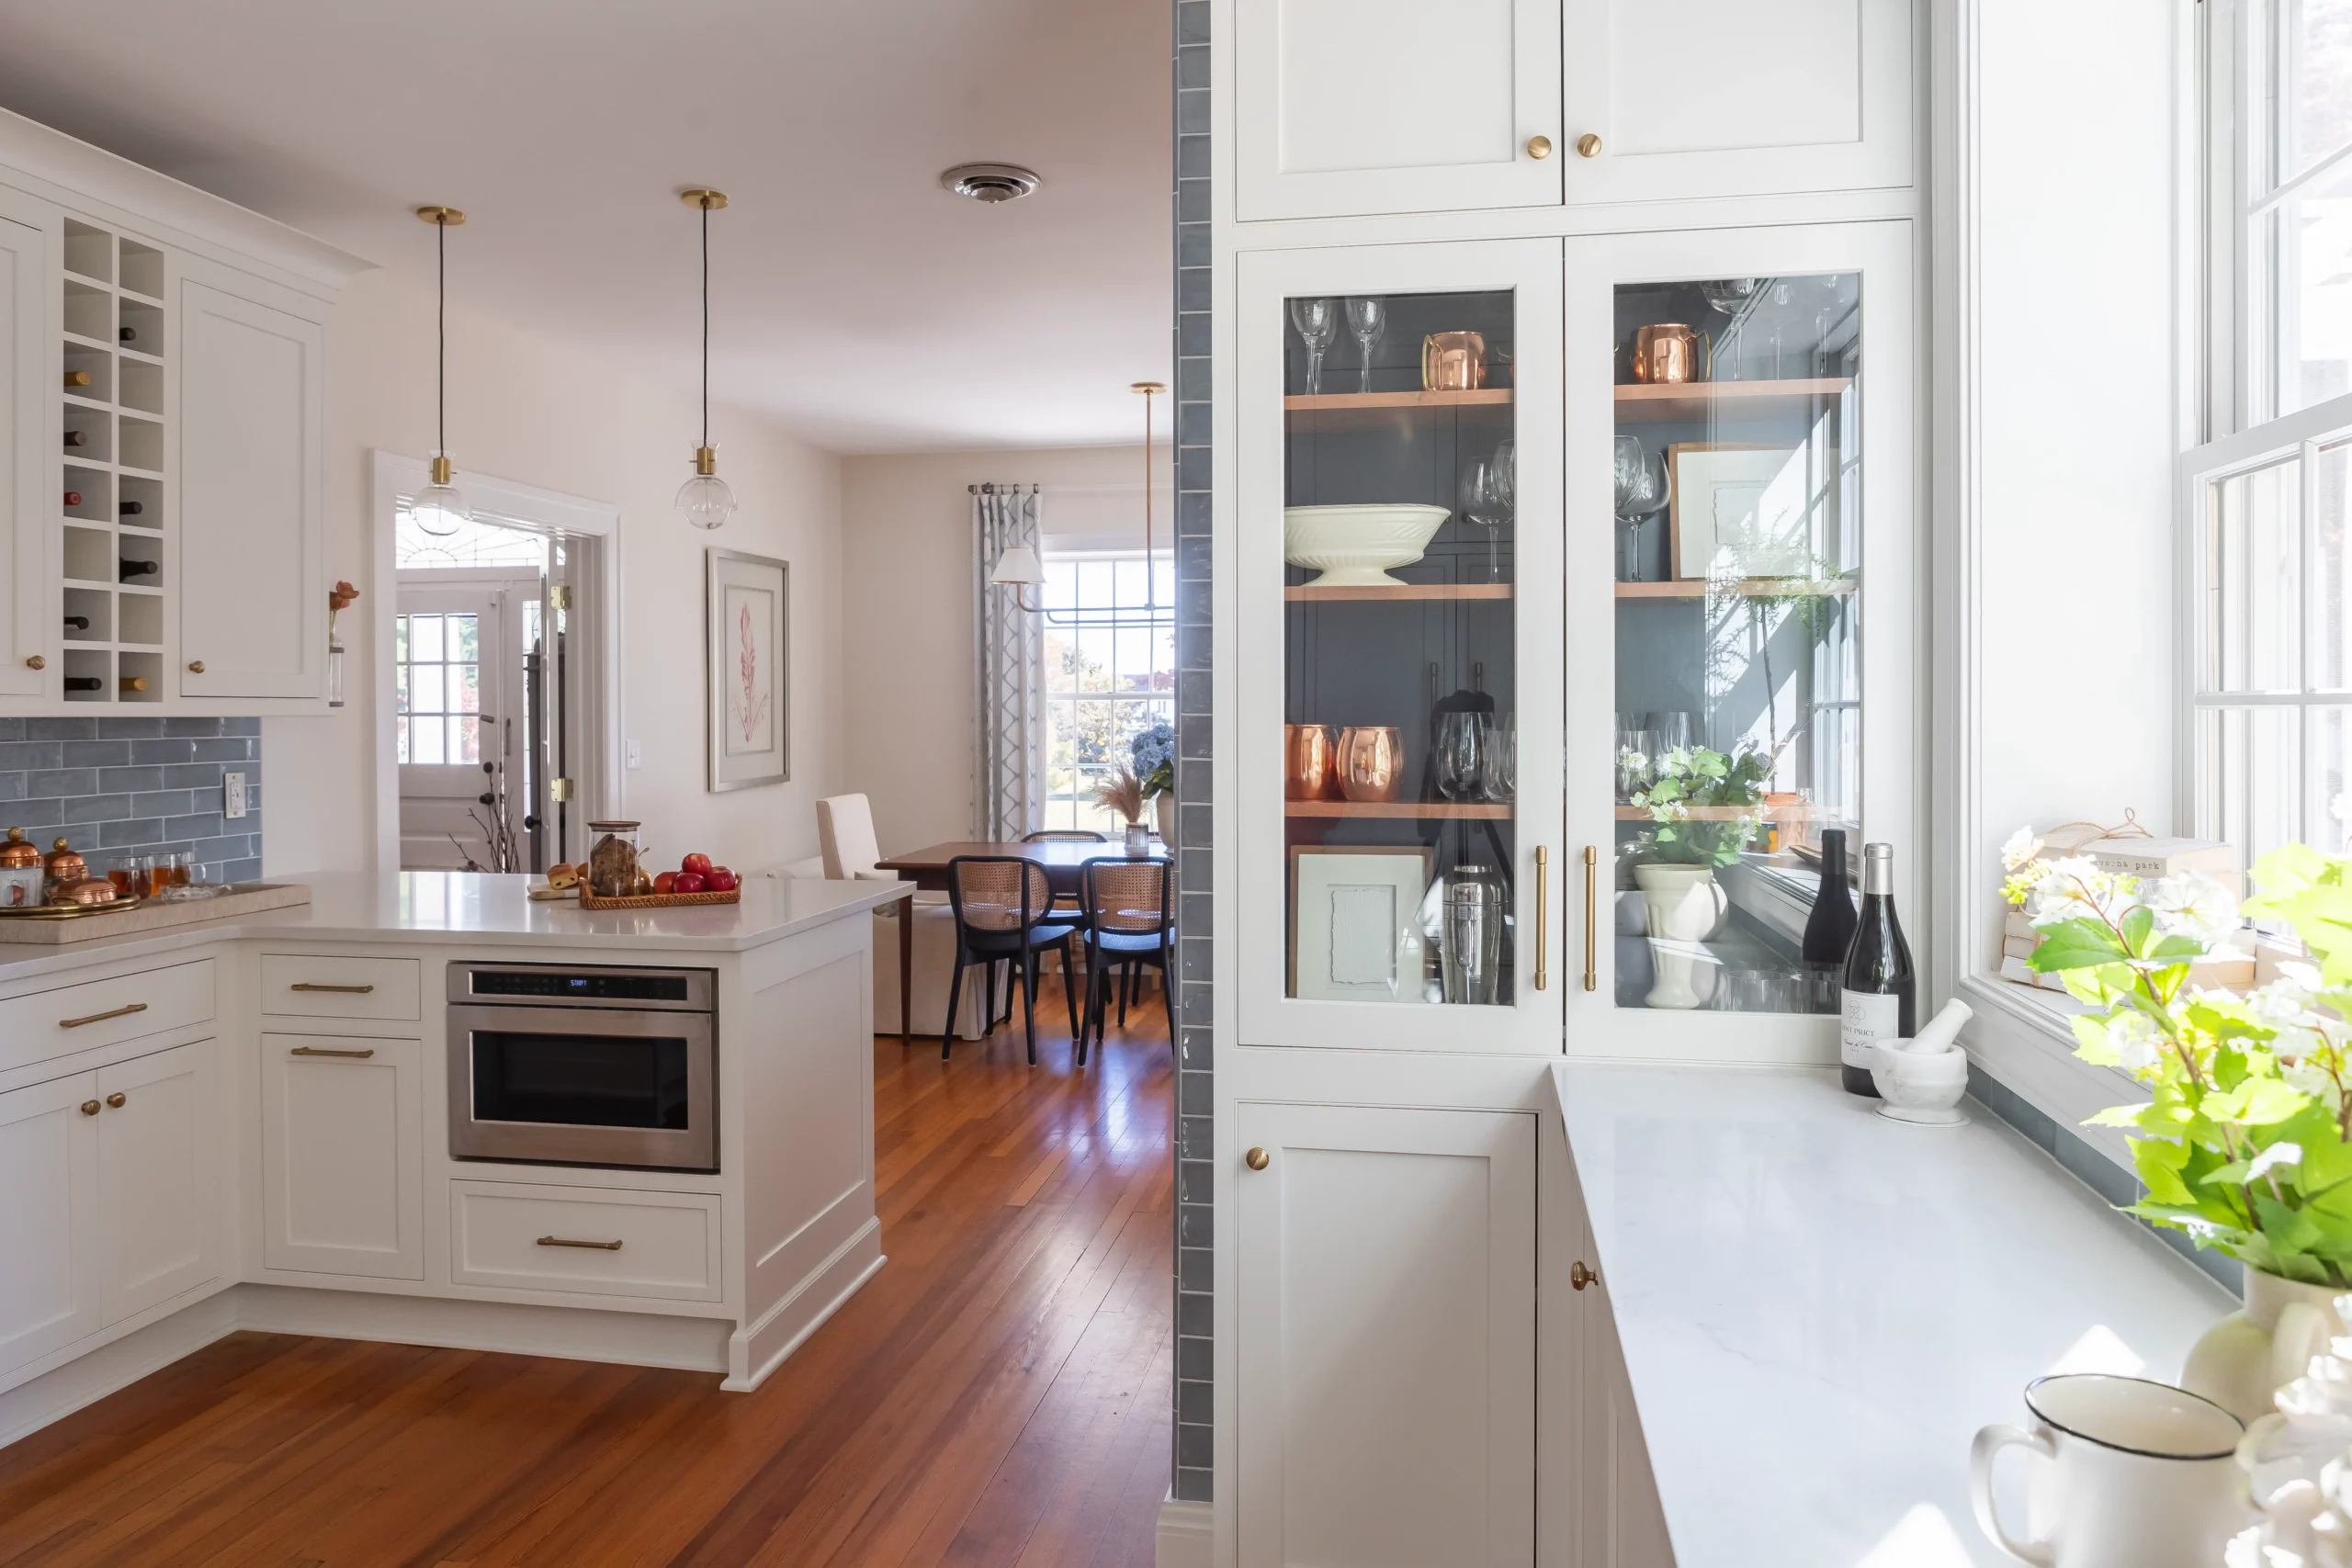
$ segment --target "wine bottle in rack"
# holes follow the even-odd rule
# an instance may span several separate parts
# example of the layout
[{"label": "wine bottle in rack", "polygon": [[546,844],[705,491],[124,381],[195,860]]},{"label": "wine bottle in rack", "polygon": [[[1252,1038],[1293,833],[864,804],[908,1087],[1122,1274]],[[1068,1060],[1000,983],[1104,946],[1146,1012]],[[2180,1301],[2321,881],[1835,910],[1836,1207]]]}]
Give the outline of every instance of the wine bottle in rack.
[{"label": "wine bottle in rack", "polygon": [[1892,845],[1873,842],[1864,847],[1861,908],[1841,982],[1840,1052],[1842,1086],[1850,1093],[1876,1098],[1879,1094],[1870,1070],[1879,1046],[1913,1036],[1917,1027],[1916,977],[1910,952],[1901,929],[1894,901]]},{"label": "wine bottle in rack", "polygon": [[68,676],[62,682],[63,689],[68,692],[94,692],[103,690],[105,683],[101,678]]},{"label": "wine bottle in rack", "polygon": [[146,678],[132,676],[119,678],[119,685],[123,691],[135,693],[147,691],[148,682]]},{"label": "wine bottle in rack", "polygon": [[70,508],[82,506],[84,499],[82,493],[77,491],[68,490],[62,492],[63,505]]},{"label": "wine bottle in rack", "polygon": [[119,505],[119,516],[127,518],[138,516],[143,513],[143,503],[136,501],[123,501]]},{"label": "wine bottle in rack", "polygon": [[138,334],[136,329],[130,326],[126,325],[119,327],[119,342],[125,344],[136,342]]},{"label": "wine bottle in rack", "polygon": [[1809,1011],[1836,1011],[1840,1004],[1838,991],[1845,962],[1851,946],[1857,921],[1849,879],[1846,834],[1842,829],[1824,829],[1820,835],[1820,877],[1815,897],[1801,942],[1801,960],[1811,993],[1805,1000]]},{"label": "wine bottle in rack", "polygon": [[69,615],[62,617],[62,624],[66,629],[75,631],[87,631],[90,626],[90,618],[85,615]]},{"label": "wine bottle in rack", "polygon": [[80,448],[88,446],[88,437],[86,433],[79,430],[68,430],[63,433],[63,445],[69,448]]},{"label": "wine bottle in rack", "polygon": [[160,570],[160,563],[150,560],[139,560],[128,558],[120,558],[119,563],[121,580],[126,581],[134,577],[158,573]]},{"label": "wine bottle in rack", "polygon": [[91,386],[93,379],[91,373],[85,370],[71,370],[63,373],[63,387],[68,389],[84,389]]}]

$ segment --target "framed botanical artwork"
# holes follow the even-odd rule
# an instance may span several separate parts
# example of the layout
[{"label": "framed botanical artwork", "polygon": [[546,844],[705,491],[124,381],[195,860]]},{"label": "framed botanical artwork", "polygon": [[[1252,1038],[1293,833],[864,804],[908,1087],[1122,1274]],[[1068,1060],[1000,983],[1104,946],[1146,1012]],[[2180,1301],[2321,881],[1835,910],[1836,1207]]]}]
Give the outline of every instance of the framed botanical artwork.
[{"label": "framed botanical artwork", "polygon": [[1807,576],[1813,563],[1806,447],[1685,442],[1668,446],[1670,577],[1695,579]]},{"label": "framed botanical artwork", "polygon": [[1290,992],[1296,998],[1419,1003],[1426,1000],[1428,944],[1421,929],[1421,907],[1432,875],[1432,852],[1427,846],[1295,845],[1290,849],[1291,897]]},{"label": "framed botanical artwork", "polygon": [[707,550],[707,574],[708,791],[721,792],[786,782],[789,776],[788,562],[712,547]]}]

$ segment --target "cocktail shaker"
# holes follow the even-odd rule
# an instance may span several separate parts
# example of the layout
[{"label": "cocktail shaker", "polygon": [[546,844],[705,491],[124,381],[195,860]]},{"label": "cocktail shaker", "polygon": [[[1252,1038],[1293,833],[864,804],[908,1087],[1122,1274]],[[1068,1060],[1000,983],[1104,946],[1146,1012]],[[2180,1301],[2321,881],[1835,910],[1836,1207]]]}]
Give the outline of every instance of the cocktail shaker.
[{"label": "cocktail shaker", "polygon": [[1447,874],[1443,905],[1442,970],[1444,1001],[1453,1004],[1492,1005],[1498,1000],[1506,899],[1502,881],[1492,866],[1464,863]]}]

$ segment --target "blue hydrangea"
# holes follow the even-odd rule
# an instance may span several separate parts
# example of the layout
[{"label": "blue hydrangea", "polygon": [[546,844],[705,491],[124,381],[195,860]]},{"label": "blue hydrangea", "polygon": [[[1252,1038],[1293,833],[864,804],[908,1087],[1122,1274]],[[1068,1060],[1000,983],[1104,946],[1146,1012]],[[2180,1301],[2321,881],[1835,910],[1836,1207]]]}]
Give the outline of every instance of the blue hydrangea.
[{"label": "blue hydrangea", "polygon": [[1142,784],[1147,796],[1172,791],[1173,785],[1174,733],[1171,725],[1162,722],[1154,725],[1135,736],[1130,743],[1132,771]]}]

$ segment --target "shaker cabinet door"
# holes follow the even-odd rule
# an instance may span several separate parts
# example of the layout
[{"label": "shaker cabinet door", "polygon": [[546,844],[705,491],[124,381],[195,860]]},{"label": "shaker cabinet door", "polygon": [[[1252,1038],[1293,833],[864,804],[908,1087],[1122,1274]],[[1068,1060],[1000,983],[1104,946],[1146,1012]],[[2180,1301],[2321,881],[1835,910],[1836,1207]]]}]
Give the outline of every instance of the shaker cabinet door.
[{"label": "shaker cabinet door", "polygon": [[263,1036],[263,1263],[269,1269],[414,1280],[424,1276],[421,1089],[422,1047],[416,1040],[266,1034]]},{"label": "shaker cabinet door", "polygon": [[0,696],[38,696],[50,693],[62,662],[57,648],[56,592],[49,564],[58,442],[54,430],[60,339],[49,326],[50,280],[56,276],[57,218],[52,209],[12,191],[0,190]]},{"label": "shaker cabinet door", "polygon": [[1524,1113],[1242,1103],[1238,1119],[1240,1148],[1263,1152],[1262,1168],[1243,1168],[1238,1182],[1238,1521],[1241,1568],[1525,1568],[1534,1555],[1536,1117]]},{"label": "shaker cabinet door", "polygon": [[0,1095],[0,1375],[34,1361],[97,1330],[101,1325],[97,1269],[97,1102],[94,1074],[83,1073]]},{"label": "shaker cabinet door", "polygon": [[[1237,9],[1237,217],[1250,220],[1557,205],[1561,195],[1559,101],[1560,0],[1255,0]],[[1530,152],[1530,140],[1539,136],[1544,157]]]},{"label": "shaker cabinet door", "polygon": [[326,637],[321,528],[322,496],[323,328],[318,323],[188,276],[180,280],[181,420],[178,447],[182,532],[178,692],[199,698],[310,698],[322,695]]},{"label": "shaker cabinet door", "polygon": [[1566,202],[1573,204],[1757,195],[1907,186],[1913,182],[1912,0],[1566,0],[1562,148]]},{"label": "shaker cabinet door", "polygon": [[104,1108],[98,1119],[100,1234],[106,1249],[103,1266],[105,1320],[110,1325],[204,1282],[219,1274],[219,1153],[221,1119],[214,1081],[217,1044],[208,1040],[105,1067],[96,1074],[96,1093]]}]

